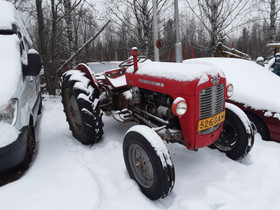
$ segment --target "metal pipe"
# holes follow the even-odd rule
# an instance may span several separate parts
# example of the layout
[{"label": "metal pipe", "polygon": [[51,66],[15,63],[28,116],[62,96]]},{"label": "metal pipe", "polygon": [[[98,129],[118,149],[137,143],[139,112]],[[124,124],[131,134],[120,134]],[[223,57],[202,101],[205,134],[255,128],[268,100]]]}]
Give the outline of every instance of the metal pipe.
[{"label": "metal pipe", "polygon": [[157,0],[153,0],[153,28],[154,34],[153,32],[154,46],[154,59],[155,61],[159,61],[159,50],[156,45],[156,41],[158,40],[158,24],[157,7]]},{"label": "metal pipe", "polygon": [[159,126],[157,126],[146,119],[138,114],[134,113],[134,114],[137,118],[138,119],[142,120],[142,122],[143,122],[148,126],[152,128],[155,128]]},{"label": "metal pipe", "polygon": [[164,120],[160,118],[145,111],[137,107],[135,107],[135,109],[143,113],[144,114],[145,114],[162,123],[166,125],[170,123],[169,122]]},{"label": "metal pipe", "polygon": [[175,19],[175,28],[176,36],[175,53],[175,59],[177,63],[182,63],[182,45],[180,41],[179,30],[179,15],[178,0],[174,0]]}]

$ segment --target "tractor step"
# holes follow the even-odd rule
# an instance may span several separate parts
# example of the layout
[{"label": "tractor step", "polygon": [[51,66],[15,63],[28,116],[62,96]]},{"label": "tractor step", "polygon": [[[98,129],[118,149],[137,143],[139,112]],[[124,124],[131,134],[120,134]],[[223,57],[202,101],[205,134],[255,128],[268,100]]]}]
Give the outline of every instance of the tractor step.
[{"label": "tractor step", "polygon": [[127,109],[123,109],[123,110],[116,111],[112,111],[113,118],[118,121],[123,123],[131,121],[135,121],[135,119],[131,111]]}]

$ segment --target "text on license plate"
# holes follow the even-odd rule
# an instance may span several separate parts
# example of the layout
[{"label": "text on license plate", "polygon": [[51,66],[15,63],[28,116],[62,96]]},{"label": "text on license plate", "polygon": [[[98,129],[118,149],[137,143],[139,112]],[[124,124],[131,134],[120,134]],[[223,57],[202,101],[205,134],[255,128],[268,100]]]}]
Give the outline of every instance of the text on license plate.
[{"label": "text on license plate", "polygon": [[201,131],[212,127],[218,124],[219,124],[225,120],[225,111],[224,111],[220,113],[211,117],[201,120],[198,123],[198,131]]}]

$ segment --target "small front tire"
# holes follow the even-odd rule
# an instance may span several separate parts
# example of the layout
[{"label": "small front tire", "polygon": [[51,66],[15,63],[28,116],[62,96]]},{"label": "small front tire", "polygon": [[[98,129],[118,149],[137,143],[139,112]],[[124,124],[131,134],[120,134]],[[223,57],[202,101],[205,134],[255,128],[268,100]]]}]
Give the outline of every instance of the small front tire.
[{"label": "small front tire", "polygon": [[152,200],[156,200],[162,198],[166,196],[170,193],[173,188],[175,180],[175,175],[173,163],[171,159],[170,155],[165,145],[160,137],[151,129],[146,126],[138,125],[133,127],[129,130],[125,136],[123,144],[123,152],[125,164],[128,172],[131,178],[136,181],[139,186],[141,190],[146,196]]}]

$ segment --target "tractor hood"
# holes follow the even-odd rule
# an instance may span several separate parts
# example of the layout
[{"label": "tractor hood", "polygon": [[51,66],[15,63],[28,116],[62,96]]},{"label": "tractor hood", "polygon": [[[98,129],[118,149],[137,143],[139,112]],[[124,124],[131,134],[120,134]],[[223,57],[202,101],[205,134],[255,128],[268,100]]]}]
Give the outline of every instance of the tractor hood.
[{"label": "tractor hood", "polygon": [[19,40],[17,36],[18,35],[12,34],[14,35],[0,35],[0,47],[1,45],[0,52],[0,106],[7,103],[14,95],[19,82],[22,81],[22,72],[21,59],[19,45]]},{"label": "tractor hood", "polygon": [[[198,86],[201,87],[212,85],[214,80],[220,82],[225,81],[225,79],[220,80],[220,78],[225,78],[224,74],[218,67],[214,66],[207,65],[201,64],[189,64],[187,65],[183,63],[157,62],[154,62],[149,60],[142,63],[140,61],[138,70],[134,72],[134,66],[129,67],[126,72],[126,80],[128,85],[163,93],[164,94],[172,95],[173,98],[179,96],[187,96],[196,95]],[[210,84],[205,86],[205,84],[210,82]]]},{"label": "tractor hood", "polygon": [[[213,76],[219,75],[224,77],[224,73],[217,67],[208,65],[200,64],[188,64],[188,65],[181,63],[159,62],[155,62],[148,60],[143,63],[139,63],[139,67],[136,73],[138,75],[144,75],[172,80],[181,81],[192,81],[198,79],[202,77],[206,74]],[[134,71],[134,67],[132,65],[127,71],[128,73],[132,73]]]}]

